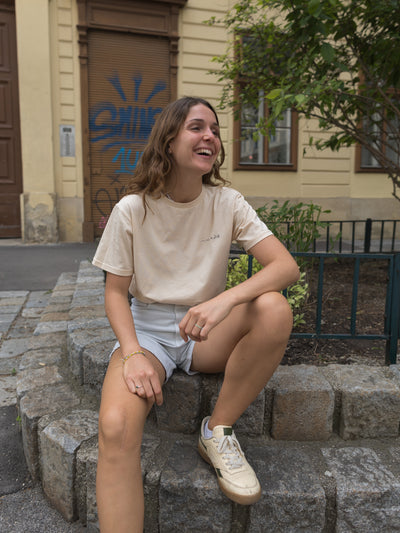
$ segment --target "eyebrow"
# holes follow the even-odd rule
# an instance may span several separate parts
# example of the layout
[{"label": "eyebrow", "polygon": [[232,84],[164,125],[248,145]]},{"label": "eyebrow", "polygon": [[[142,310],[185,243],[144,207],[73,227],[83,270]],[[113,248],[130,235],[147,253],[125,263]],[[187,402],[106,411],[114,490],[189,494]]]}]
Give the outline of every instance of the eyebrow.
[{"label": "eyebrow", "polygon": [[[193,118],[186,122],[188,124],[194,122],[198,122],[205,123],[205,120],[200,118]],[[212,125],[213,126],[215,126],[219,128],[219,124],[217,122],[213,122]]]}]

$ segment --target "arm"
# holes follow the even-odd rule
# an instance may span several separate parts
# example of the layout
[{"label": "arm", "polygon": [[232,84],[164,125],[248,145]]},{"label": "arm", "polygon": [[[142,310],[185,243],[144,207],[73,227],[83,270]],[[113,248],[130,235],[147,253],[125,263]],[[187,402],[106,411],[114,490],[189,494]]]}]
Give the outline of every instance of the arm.
[{"label": "arm", "polygon": [[265,238],[248,251],[259,261],[263,268],[251,278],[205,302],[190,309],[180,324],[181,335],[186,341],[197,323],[203,327],[194,341],[206,340],[210,331],[228,315],[234,306],[251,301],[264,293],[274,291],[281,291],[299,279],[299,270],[296,262],[281,242],[274,235]]},{"label": "arm", "polygon": [[[106,313],[112,328],[121,346],[121,352],[123,357],[135,351],[141,350],[136,334],[134,323],[130,309],[128,299],[128,291],[131,279],[131,276],[119,276],[111,273],[107,273],[105,292],[105,305]],[[123,375],[128,388],[132,393],[137,394],[137,390],[135,384],[139,383],[145,387],[141,390],[146,398],[154,398],[159,406],[162,402],[162,396],[161,387],[158,375],[150,361],[145,356],[139,355],[135,355],[127,360],[123,365]]]}]

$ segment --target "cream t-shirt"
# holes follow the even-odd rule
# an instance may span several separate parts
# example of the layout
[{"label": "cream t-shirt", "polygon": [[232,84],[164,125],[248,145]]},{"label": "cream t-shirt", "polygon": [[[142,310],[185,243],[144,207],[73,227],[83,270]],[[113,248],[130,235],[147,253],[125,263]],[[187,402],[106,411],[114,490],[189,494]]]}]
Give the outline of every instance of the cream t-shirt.
[{"label": "cream t-shirt", "polygon": [[147,212],[144,220],[144,209],[141,195],[127,195],[116,204],[110,216],[92,263],[108,272],[122,276],[132,276],[129,292],[136,298],[145,303],[165,303],[192,306],[216,296],[224,290],[229,253],[232,241],[237,241],[246,251],[272,233],[258,217],[256,213],[239,192],[227,187],[213,187],[203,185],[202,192],[194,201],[187,203],[177,203],[163,196],[157,199],[147,196]]}]

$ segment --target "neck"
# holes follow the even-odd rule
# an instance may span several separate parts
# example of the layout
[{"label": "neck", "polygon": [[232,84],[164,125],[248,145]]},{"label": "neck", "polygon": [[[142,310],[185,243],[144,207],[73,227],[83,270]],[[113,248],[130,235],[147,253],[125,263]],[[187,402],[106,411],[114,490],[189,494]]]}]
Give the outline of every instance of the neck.
[{"label": "neck", "polygon": [[202,188],[202,181],[200,177],[200,179],[192,180],[187,177],[184,179],[178,179],[176,177],[169,179],[166,185],[166,196],[172,200],[176,202],[182,203],[186,203],[190,202],[194,200],[201,194]]}]

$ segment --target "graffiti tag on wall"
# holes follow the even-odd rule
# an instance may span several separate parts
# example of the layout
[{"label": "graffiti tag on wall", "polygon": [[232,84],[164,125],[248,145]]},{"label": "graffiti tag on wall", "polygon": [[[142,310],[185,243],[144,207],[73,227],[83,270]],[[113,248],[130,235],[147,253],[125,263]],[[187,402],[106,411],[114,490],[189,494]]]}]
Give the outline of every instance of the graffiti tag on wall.
[{"label": "graffiti tag on wall", "polygon": [[151,103],[155,96],[165,90],[167,86],[165,81],[155,81],[150,91],[144,96],[141,88],[143,79],[141,74],[133,75],[132,80],[132,85],[123,89],[118,72],[114,72],[107,80],[111,85],[116,98],[111,101],[99,102],[92,106],[89,113],[89,120],[90,140],[95,151],[102,153],[102,160],[106,162],[107,167],[112,169],[111,175],[107,175],[109,182],[107,187],[100,187],[95,192],[94,202],[100,216],[99,227],[103,229],[114,204],[120,199],[124,192],[125,186],[121,181],[121,176],[132,173],[137,164],[155,121],[162,108]]}]

